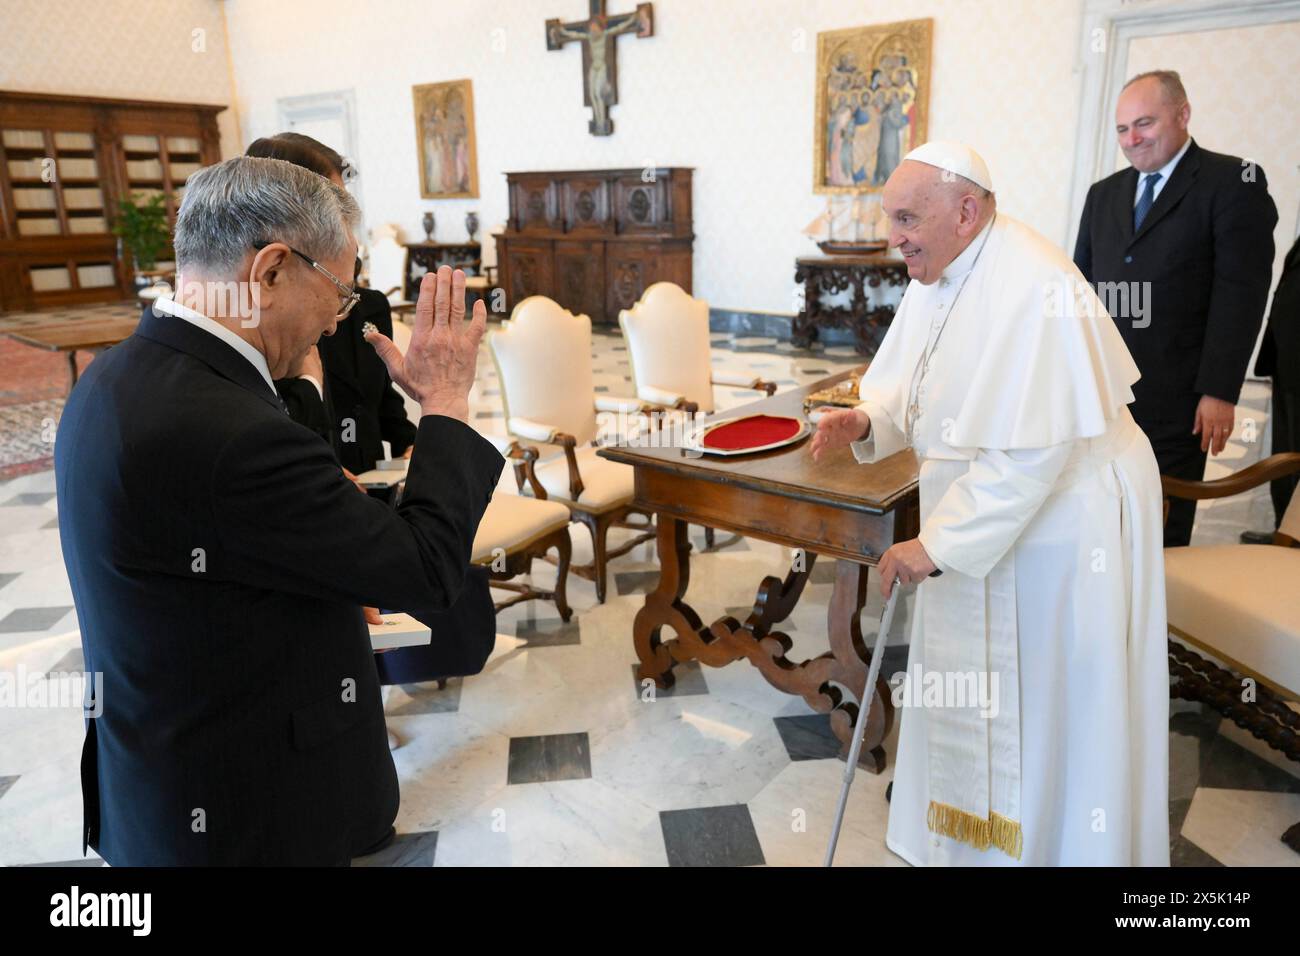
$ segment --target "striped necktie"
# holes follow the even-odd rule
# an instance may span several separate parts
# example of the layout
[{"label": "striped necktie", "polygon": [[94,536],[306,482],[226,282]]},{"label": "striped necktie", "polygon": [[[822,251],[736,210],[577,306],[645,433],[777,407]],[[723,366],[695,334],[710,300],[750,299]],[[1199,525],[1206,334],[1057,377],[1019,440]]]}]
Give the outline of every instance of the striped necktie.
[{"label": "striped necktie", "polygon": [[1163,175],[1157,172],[1147,175],[1142,193],[1134,210],[1134,233],[1140,229],[1154,202],[1154,191],[1156,185]]}]

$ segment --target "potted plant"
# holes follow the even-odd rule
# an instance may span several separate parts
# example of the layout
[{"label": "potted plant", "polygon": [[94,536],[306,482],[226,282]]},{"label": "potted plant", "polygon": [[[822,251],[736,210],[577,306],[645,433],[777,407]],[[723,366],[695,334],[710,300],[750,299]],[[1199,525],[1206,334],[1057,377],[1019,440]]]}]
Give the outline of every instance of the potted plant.
[{"label": "potted plant", "polygon": [[159,255],[169,244],[170,236],[164,195],[160,193],[144,198],[137,193],[119,203],[120,210],[112,228],[113,234],[119,237],[123,245],[132,258],[137,288],[144,288],[152,283],[147,273],[155,269]]}]

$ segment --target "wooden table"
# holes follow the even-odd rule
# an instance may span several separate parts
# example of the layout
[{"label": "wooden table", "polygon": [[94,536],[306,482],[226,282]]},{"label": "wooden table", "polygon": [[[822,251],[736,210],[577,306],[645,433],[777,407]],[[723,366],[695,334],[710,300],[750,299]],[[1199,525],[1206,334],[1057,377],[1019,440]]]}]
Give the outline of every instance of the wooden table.
[{"label": "wooden table", "polygon": [[[638,680],[653,679],[659,688],[672,687],[674,665],[693,660],[718,668],[745,657],[778,690],[802,697],[816,712],[829,714],[833,731],[842,744],[841,756],[846,758],[859,705],[839,692],[838,683],[861,700],[871,655],[860,629],[860,613],[866,601],[869,568],[892,543],[915,537],[919,530],[916,460],[909,450],[872,466],[858,464],[848,448],[831,451],[815,465],[805,440],[771,452],[735,457],[690,457],[680,448],[609,447],[598,454],[635,468],[635,507],[655,513],[661,577],[634,620],[634,642],[640,662]],[[683,600],[689,584],[689,522],[801,549],[785,579],[768,575],[759,585],[751,614],[743,624],[726,615],[705,626],[696,611]],[[785,658],[793,643],[777,626],[791,614],[819,557],[837,559],[835,582],[828,611],[829,652],[797,663]],[[877,774],[886,766],[882,743],[893,723],[893,708],[884,674],[877,681],[859,763]],[[726,415],[761,413],[801,416],[804,396],[854,374],[847,373],[730,411]],[[665,625],[674,630],[676,638],[660,639]]]},{"label": "wooden table", "polygon": [[70,373],[69,393],[78,380],[76,353],[81,350],[96,352],[121,342],[133,333],[138,323],[138,319],[108,319],[58,322],[9,332],[9,337],[21,343],[50,351],[66,352],[68,358]]}]

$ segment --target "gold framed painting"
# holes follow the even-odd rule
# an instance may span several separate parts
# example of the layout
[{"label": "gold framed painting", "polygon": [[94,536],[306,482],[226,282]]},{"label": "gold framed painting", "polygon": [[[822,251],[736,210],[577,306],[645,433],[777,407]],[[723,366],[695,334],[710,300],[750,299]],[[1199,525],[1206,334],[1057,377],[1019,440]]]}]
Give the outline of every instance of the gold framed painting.
[{"label": "gold framed painting", "polygon": [[824,194],[854,194],[878,192],[906,152],[926,141],[931,77],[933,22],[930,18],[818,33],[813,176],[814,192]]},{"label": "gold framed painting", "polygon": [[471,79],[419,85],[412,87],[419,162],[421,196],[426,199],[479,198],[472,89]]}]

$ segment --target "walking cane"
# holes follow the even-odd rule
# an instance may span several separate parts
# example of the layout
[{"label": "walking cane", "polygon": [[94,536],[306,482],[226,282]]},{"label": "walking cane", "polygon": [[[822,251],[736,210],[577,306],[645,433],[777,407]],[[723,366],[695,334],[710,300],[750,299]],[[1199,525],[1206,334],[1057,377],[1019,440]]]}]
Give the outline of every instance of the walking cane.
[{"label": "walking cane", "polygon": [[[878,678],[885,639],[891,625],[896,605],[901,589],[899,579],[896,575],[889,597],[883,610],[879,627],[861,700],[849,755],[845,767],[843,783],[832,831],[824,860],[824,867],[831,867],[847,804],[849,793],[854,777],[875,685]],[[929,576],[938,576],[941,572],[937,570]]]}]

